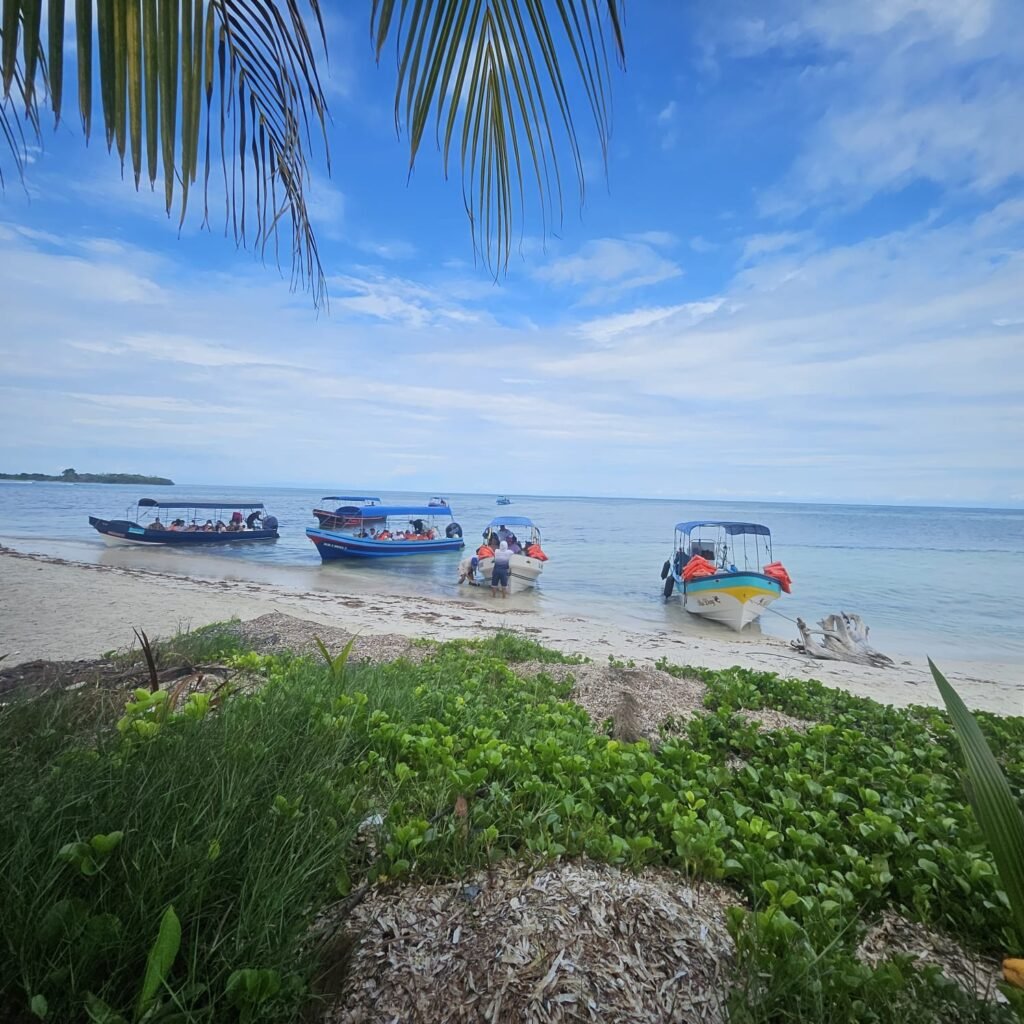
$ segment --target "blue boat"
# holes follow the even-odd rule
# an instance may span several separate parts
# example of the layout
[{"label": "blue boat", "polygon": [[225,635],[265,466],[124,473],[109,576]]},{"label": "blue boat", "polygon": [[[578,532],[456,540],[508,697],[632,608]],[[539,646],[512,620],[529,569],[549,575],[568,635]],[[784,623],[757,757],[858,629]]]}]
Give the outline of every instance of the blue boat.
[{"label": "blue boat", "polygon": [[382,515],[364,516],[366,507],[379,506],[382,498],[370,496],[326,496],[321,499],[321,503],[344,503],[332,509],[316,508],[313,513],[322,528],[332,530],[356,527],[372,521],[375,525],[383,520]]},{"label": "blue boat", "polygon": [[661,567],[665,598],[670,597],[677,585],[682,593],[684,609],[692,613],[729,626],[738,631],[759,618],[765,609],[790,588],[790,578],[781,563],[772,561],[771,533],[768,527],[761,524],[727,521],[689,521],[675,525],[672,557]]},{"label": "blue boat", "polygon": [[[124,519],[106,519],[90,516],[89,524],[101,534],[108,543],[126,543],[147,545],[204,547],[212,545],[235,544],[277,539],[279,535],[276,516],[263,516],[264,503],[238,502],[227,499],[215,501],[192,501],[181,499],[166,502],[144,497],[126,510]],[[184,512],[185,516],[168,517],[160,515],[169,511]],[[147,524],[143,519],[152,519]]]},{"label": "blue boat", "polygon": [[[372,505],[359,509],[350,517],[357,522],[347,529],[306,528],[306,535],[315,546],[323,562],[351,558],[384,558],[407,557],[462,549],[464,545],[461,526],[456,522],[451,507]],[[369,524],[383,522],[379,528]]]}]

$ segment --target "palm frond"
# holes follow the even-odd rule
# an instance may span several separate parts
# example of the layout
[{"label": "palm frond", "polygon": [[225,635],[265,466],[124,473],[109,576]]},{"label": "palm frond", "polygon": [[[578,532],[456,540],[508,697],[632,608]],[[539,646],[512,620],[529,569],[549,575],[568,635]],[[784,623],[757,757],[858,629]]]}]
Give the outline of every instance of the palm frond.
[{"label": "palm frond", "polygon": [[[327,154],[326,103],[317,71],[313,43],[297,0],[98,0],[93,23],[93,0],[75,0],[78,108],[87,140],[93,124],[92,84],[97,65],[106,145],[131,166],[137,187],[144,176],[153,188],[161,175],[168,215],[178,198],[183,223],[191,190],[198,178],[200,141],[205,129],[204,222],[208,222],[211,123],[219,118],[220,158],[224,169],[226,220],[238,245],[254,247],[264,257],[283,220],[291,225],[292,285],[311,288],[316,304],[325,297],[325,279],[305,199],[310,177],[306,154],[317,131]],[[25,146],[15,127],[26,123],[38,139],[40,97],[60,121],[64,99],[63,58],[66,0],[47,0],[47,32],[41,37],[42,0],[0,0],[0,83],[2,87],[0,130],[21,173]],[[327,47],[319,0],[307,0],[320,43]],[[19,102],[26,113],[11,112]]]},{"label": "palm frond", "polygon": [[570,58],[591,111],[604,157],[611,127],[606,19],[615,56],[624,59],[620,0],[372,0],[371,33],[378,61],[390,35],[396,39],[398,75],[395,99],[396,128],[409,133],[411,173],[431,119],[447,176],[453,148],[457,149],[462,175],[464,199],[477,251],[492,270],[507,268],[516,220],[525,205],[524,177],[535,180],[545,228],[554,212],[562,219],[562,182],[557,155],[556,128],[568,145],[582,202],[585,190],[583,164],[568,85],[562,70],[562,55]]}]

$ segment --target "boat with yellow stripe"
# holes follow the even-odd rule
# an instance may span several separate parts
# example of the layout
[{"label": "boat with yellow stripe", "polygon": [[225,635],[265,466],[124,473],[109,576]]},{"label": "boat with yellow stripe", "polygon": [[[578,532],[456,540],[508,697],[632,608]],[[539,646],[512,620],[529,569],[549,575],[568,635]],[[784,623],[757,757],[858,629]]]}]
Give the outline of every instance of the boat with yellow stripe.
[{"label": "boat with yellow stripe", "polygon": [[664,596],[669,599],[677,587],[682,595],[685,610],[739,631],[759,618],[765,609],[783,594],[790,592],[791,581],[784,567],[773,559],[770,528],[761,524],[729,521],[689,521],[676,524],[672,557],[663,565]]}]

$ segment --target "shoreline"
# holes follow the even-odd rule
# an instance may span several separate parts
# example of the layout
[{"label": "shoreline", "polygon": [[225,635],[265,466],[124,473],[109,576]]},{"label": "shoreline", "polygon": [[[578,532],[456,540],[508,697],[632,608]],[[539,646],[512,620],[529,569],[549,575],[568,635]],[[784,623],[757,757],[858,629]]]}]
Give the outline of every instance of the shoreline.
[{"label": "shoreline", "polygon": [[[506,629],[528,634],[533,640],[567,653],[582,654],[599,663],[614,658],[646,665],[664,657],[671,663],[717,669],[739,666],[797,679],[810,679],[894,706],[941,703],[924,658],[901,660],[892,670],[815,660],[792,649],[786,641],[766,635],[731,639],[632,626],[626,629],[581,616],[515,607],[466,586],[450,597],[385,593],[308,591],[247,580],[205,578],[130,567],[109,566],[0,549],[0,656],[7,655],[4,667],[38,659],[62,660],[97,656],[132,643],[134,626],[155,637],[232,618],[247,620],[275,611],[364,635],[394,634],[443,641]],[[1024,715],[1024,674],[1018,665],[999,662],[943,662],[939,665],[970,707],[1007,715]]]}]

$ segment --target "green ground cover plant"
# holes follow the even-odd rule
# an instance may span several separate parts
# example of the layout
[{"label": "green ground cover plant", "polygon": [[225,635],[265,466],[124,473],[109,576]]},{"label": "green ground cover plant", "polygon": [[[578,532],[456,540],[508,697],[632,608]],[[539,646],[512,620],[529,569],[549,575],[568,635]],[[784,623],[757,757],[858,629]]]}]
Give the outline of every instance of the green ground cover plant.
[{"label": "green ground cover plant", "polygon": [[[227,660],[240,672],[265,681],[255,694],[212,703],[199,694],[177,708],[143,686],[127,701],[100,692],[57,694],[0,707],[0,903],[4,908],[0,1011],[55,1020],[295,1021],[317,1004],[318,978],[332,966],[310,929],[326,907],[344,908],[367,884],[448,878],[504,858],[588,857],[632,869],[659,864],[692,879],[725,879],[750,903],[731,922],[742,965],[730,1009],[734,1021],[835,1020],[836,1006],[857,1004],[860,1020],[907,1020],[895,1007],[920,1006],[922,1020],[1007,1020],[1009,1011],[975,1002],[937,976],[897,964],[872,971],[852,956],[866,920],[887,907],[948,931],[972,948],[996,954],[1016,946],[1008,904],[961,786],[962,757],[946,716],[932,708],[899,711],[817,686],[740,670],[700,674],[708,686],[707,712],[688,723],[667,723],[662,744],[623,744],[594,729],[584,711],[567,700],[572,683],[516,675],[516,664],[569,660],[514,635],[435,646],[421,664],[358,665],[333,650],[311,659],[242,652],[232,629],[200,631],[171,643],[176,656]],[[979,716],[1018,801],[1024,784],[1024,720]],[[807,730],[763,732],[736,711],[766,707],[815,721]],[[163,942],[170,907],[181,929],[176,949]]]}]

